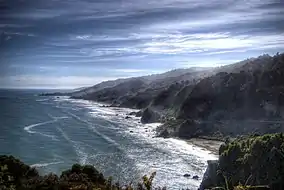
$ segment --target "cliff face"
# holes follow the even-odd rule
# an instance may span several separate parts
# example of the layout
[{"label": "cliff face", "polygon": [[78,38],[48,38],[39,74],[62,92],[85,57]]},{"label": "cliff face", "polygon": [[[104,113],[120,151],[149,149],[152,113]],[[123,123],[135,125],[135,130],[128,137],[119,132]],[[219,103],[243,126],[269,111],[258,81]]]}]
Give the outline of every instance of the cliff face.
[{"label": "cliff face", "polygon": [[211,75],[213,71],[206,68],[193,68],[189,69],[179,69],[160,74],[141,77],[117,80],[112,82],[105,82],[72,94],[71,93],[71,98],[76,98],[108,103],[112,106],[126,107],[130,108],[143,109],[142,122],[146,123],[153,122],[162,122],[168,117],[175,117],[176,113],[191,89],[201,78]]},{"label": "cliff face", "polygon": [[[178,136],[190,136],[189,131],[193,134],[208,135],[208,136],[217,135],[223,137],[228,135],[233,136],[255,132],[262,134],[269,133],[280,132],[284,131],[283,127],[284,105],[284,53],[270,58],[265,57],[264,63],[257,67],[253,64],[261,64],[261,58],[248,63],[244,65],[244,69],[237,73],[220,72],[210,77],[203,79],[195,85],[181,106],[177,114],[177,119],[182,120],[193,120],[195,121],[182,126],[176,125],[179,130]],[[165,124],[164,130],[167,130],[169,125]],[[252,65],[252,67],[247,66]]]},{"label": "cliff face", "polygon": [[199,190],[203,190],[212,187],[218,187],[216,186],[220,185],[219,179],[220,177],[218,174],[219,167],[219,163],[218,160],[208,160],[207,163],[207,168],[203,176],[203,178],[199,188]]}]

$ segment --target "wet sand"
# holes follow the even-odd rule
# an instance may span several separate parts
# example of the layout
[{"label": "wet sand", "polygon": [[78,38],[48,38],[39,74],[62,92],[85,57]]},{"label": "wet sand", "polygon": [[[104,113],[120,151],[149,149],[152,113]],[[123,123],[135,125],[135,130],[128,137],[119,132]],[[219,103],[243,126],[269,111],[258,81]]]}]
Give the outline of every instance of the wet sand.
[{"label": "wet sand", "polygon": [[217,155],[218,155],[220,145],[224,143],[222,141],[212,140],[205,139],[199,138],[193,138],[186,141],[189,142],[187,143],[200,147],[205,150],[208,150]]}]

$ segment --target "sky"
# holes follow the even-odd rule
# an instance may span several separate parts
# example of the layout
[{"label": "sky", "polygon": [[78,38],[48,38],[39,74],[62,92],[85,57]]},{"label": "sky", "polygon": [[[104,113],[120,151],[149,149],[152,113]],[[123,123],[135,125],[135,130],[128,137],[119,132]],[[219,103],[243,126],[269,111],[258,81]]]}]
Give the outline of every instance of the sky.
[{"label": "sky", "polygon": [[74,88],[92,85],[107,80],[159,73],[177,68],[218,66],[232,63],[263,54],[273,54],[284,51],[284,0],[209,0],[205,1],[195,0],[43,0],[0,0],[0,88]]}]

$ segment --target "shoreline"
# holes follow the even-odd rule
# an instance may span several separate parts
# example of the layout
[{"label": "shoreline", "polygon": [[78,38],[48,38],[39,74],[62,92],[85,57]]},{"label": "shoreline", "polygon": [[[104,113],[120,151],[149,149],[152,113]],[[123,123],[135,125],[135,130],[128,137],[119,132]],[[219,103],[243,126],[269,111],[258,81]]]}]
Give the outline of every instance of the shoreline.
[{"label": "shoreline", "polygon": [[222,143],[223,145],[223,142],[222,141],[207,139],[200,137],[202,138],[194,138],[186,140],[185,141],[189,144],[199,147],[205,150],[207,150],[211,152],[215,155],[219,155],[219,149]]},{"label": "shoreline", "polygon": [[[220,146],[224,141],[221,140],[217,138],[211,137],[195,137],[197,138],[185,139],[180,139],[183,140],[189,144],[199,147],[204,150],[210,151],[211,152],[215,155],[218,155]],[[94,102],[99,104],[99,107],[106,108],[118,108],[133,109],[134,112],[139,112],[138,109],[130,108],[126,107],[112,106],[111,104],[104,102],[100,102],[91,100],[87,100],[85,101],[89,101]],[[70,99],[77,99],[70,96],[64,96],[67,97]],[[144,125],[150,125],[153,123],[147,123]],[[178,137],[174,137],[172,138],[179,139],[179,137]],[[84,101],[85,99],[77,98]],[[129,116],[129,113],[125,115]],[[141,120],[141,116],[136,118],[140,118]],[[164,123],[160,123],[161,126]],[[155,130],[157,127],[158,126],[155,126]],[[55,97],[57,96],[52,96]]]}]

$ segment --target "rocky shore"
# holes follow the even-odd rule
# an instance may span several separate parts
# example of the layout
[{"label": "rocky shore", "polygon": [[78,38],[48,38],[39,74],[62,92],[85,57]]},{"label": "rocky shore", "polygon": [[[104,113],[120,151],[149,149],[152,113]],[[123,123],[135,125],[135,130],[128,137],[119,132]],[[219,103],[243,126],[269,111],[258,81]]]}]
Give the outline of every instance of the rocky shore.
[{"label": "rocky shore", "polygon": [[[239,135],[244,135],[254,133],[262,134],[280,132],[284,132],[283,122],[281,122],[284,118],[284,53],[273,56],[264,55],[227,66],[217,68],[191,69],[178,69],[161,74],[110,81],[108,81],[68,94],[72,98],[90,100],[104,103],[116,107],[123,107],[140,109],[139,115],[142,123],[148,123],[157,122],[164,123],[157,131],[157,135],[163,137],[176,137],[186,139],[205,137],[209,137],[221,140],[231,137],[235,138]],[[51,94],[41,94],[44,95],[55,95],[59,97],[60,93],[55,93]]]}]

